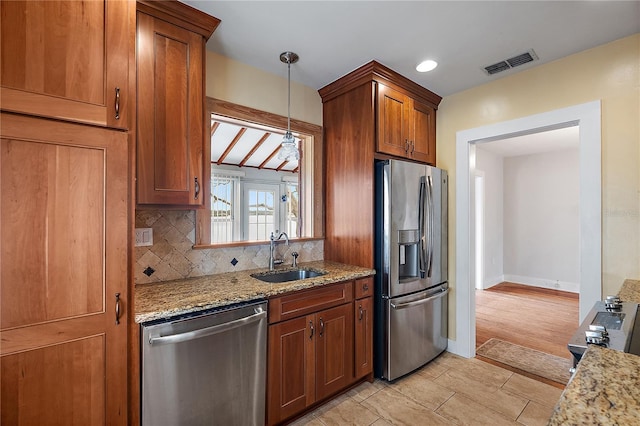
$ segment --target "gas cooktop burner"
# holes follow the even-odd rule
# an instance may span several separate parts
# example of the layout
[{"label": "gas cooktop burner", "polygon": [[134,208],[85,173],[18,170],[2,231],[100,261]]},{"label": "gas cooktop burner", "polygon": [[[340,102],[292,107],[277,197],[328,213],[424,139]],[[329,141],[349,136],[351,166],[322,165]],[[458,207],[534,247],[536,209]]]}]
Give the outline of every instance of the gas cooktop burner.
[{"label": "gas cooktop burner", "polygon": [[590,344],[597,345],[621,351],[634,353],[640,355],[638,347],[640,343],[640,316],[638,310],[638,304],[629,302],[621,302],[617,296],[608,296],[605,301],[598,301],[587,315],[585,319],[574,334],[568,344],[568,348],[574,358],[574,368]]}]

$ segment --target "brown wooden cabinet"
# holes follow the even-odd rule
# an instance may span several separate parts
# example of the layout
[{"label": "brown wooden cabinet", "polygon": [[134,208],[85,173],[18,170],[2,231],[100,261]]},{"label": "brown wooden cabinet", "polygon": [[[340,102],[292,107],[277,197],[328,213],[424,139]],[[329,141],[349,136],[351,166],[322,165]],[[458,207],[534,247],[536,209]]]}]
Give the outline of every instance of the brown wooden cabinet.
[{"label": "brown wooden cabinet", "polygon": [[356,70],[319,90],[323,103],[323,116],[326,184],[325,189],[325,259],[372,268],[374,264],[374,162],[376,158],[403,158],[435,165],[435,112],[442,98],[373,60]]},{"label": "brown wooden cabinet", "polygon": [[204,144],[209,143],[207,130],[209,120],[205,119],[205,43],[220,21],[182,3],[142,1],[137,6],[137,181],[137,205],[169,205],[199,207],[204,205],[203,188],[204,166],[208,163],[204,157]]},{"label": "brown wooden cabinet", "polygon": [[3,110],[119,128],[128,128],[128,96],[128,71],[130,32],[130,14],[133,10],[133,3],[125,1],[82,1],[49,0],[45,1],[0,1],[1,60],[2,65],[0,99]]},{"label": "brown wooden cabinet", "polygon": [[354,377],[354,315],[353,311],[354,281],[350,281],[292,293],[271,299],[269,303],[269,328],[267,390],[267,424],[276,424],[300,414],[315,404],[345,389],[363,376]]},{"label": "brown wooden cabinet", "polygon": [[129,305],[127,276],[128,150],[126,132],[2,112],[0,116],[1,149],[0,212],[1,217],[0,264],[0,324],[2,339],[0,350],[1,372],[1,424],[51,424],[100,424],[127,425],[127,309]]},{"label": "brown wooden cabinet", "polygon": [[373,308],[373,277],[369,277],[356,280],[355,285],[354,318],[354,376],[357,380],[373,373],[373,317],[374,313]]},{"label": "brown wooden cabinet", "polygon": [[431,164],[435,164],[435,108],[404,93],[378,82],[376,86],[377,94],[377,129],[376,148],[377,152]]}]

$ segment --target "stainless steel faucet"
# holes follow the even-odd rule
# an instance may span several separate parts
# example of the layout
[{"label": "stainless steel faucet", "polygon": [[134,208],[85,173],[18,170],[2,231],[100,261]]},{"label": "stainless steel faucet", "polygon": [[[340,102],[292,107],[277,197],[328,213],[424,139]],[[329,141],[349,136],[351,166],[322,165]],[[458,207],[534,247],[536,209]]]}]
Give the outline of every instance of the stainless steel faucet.
[{"label": "stainless steel faucet", "polygon": [[[276,238],[273,231],[270,236],[270,247],[269,268],[270,272],[275,269],[275,265],[280,265],[285,261],[282,259],[277,259],[279,260],[274,259],[274,255],[275,245],[276,241],[279,241],[284,236],[286,243],[286,245],[289,246],[289,240],[288,235],[284,232],[279,233],[279,234]],[[277,229],[274,233],[278,233]]]}]

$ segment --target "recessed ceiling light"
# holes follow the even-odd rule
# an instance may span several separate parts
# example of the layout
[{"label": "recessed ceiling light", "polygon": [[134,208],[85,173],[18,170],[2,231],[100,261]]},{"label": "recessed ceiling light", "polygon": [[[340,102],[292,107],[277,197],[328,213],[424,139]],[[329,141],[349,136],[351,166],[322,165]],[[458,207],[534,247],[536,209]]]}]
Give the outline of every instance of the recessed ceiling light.
[{"label": "recessed ceiling light", "polygon": [[427,72],[432,70],[436,68],[438,64],[437,63],[436,61],[430,60],[425,60],[416,66],[416,70],[419,72]]}]

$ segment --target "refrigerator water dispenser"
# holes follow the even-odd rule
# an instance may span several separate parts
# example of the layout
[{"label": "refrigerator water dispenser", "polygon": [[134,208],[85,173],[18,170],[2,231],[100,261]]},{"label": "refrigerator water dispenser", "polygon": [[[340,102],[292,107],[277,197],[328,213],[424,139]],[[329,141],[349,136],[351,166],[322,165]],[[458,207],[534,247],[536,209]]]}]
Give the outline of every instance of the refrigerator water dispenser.
[{"label": "refrigerator water dispenser", "polygon": [[399,251],[398,262],[398,273],[400,281],[407,279],[416,279],[419,275],[419,245],[420,243],[419,230],[398,230],[398,247]]}]

